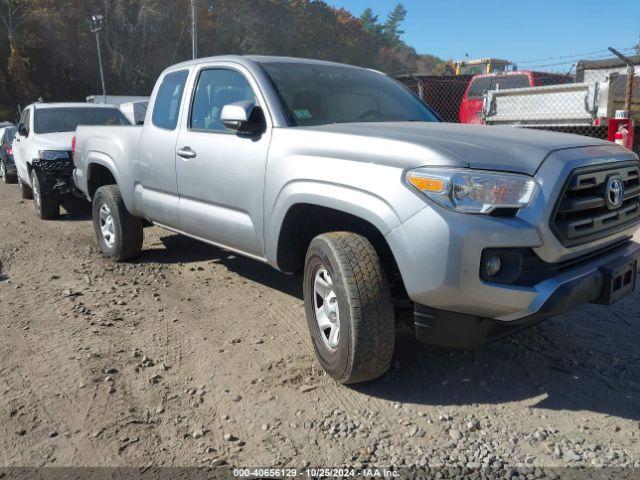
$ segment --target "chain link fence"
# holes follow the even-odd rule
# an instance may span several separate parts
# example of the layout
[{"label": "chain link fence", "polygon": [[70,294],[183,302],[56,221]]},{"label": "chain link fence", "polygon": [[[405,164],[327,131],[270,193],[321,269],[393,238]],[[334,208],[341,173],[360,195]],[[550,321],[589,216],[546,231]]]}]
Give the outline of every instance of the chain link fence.
[{"label": "chain link fence", "polygon": [[[627,75],[614,70],[595,81],[576,82],[574,76],[543,72],[515,71],[499,74],[474,76],[468,75],[449,76],[427,75],[401,75],[396,78],[414,92],[446,122],[512,126],[570,133],[603,139],[611,139],[613,134],[609,130],[609,122],[613,125],[616,112],[624,109],[627,89]],[[634,150],[640,153],[640,76],[635,75],[630,115],[636,125],[634,133]]]}]

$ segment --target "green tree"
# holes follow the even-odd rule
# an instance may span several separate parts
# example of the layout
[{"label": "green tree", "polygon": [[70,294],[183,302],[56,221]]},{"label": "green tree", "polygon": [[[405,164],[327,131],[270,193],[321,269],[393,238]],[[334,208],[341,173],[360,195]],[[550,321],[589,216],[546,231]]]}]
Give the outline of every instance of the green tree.
[{"label": "green tree", "polygon": [[388,15],[383,27],[383,32],[385,36],[388,46],[393,47],[399,46],[402,42],[400,37],[405,33],[401,28],[401,24],[406,20],[407,10],[402,3],[399,3]]},{"label": "green tree", "polygon": [[360,17],[362,23],[362,27],[365,31],[370,33],[378,39],[382,39],[383,27],[379,22],[379,17],[375,14],[371,8],[367,8]]}]

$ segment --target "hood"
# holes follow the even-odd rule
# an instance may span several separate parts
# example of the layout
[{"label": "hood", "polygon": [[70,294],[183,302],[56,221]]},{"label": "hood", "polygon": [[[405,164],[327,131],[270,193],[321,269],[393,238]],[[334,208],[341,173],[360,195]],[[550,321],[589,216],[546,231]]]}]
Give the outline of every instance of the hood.
[{"label": "hood", "polygon": [[[426,165],[437,166],[466,167],[487,170],[507,171],[534,175],[551,151],[569,148],[589,146],[616,146],[610,142],[577,135],[522,128],[447,123],[394,122],[390,123],[350,123],[305,127],[294,127],[293,130],[331,134],[332,138],[319,139],[326,149],[333,150],[335,155],[342,156],[336,149],[342,149],[351,159],[359,160],[351,145],[356,144],[360,155],[365,157],[368,162],[390,164],[404,168],[413,168]],[[347,141],[344,135],[350,136],[351,141]],[[358,137],[359,141],[353,142],[353,137]],[[312,134],[306,140],[311,140]]]},{"label": "hood", "polygon": [[71,151],[71,141],[76,132],[72,131],[70,132],[57,132],[45,134],[38,134],[34,144],[36,144],[38,150],[58,150]]}]

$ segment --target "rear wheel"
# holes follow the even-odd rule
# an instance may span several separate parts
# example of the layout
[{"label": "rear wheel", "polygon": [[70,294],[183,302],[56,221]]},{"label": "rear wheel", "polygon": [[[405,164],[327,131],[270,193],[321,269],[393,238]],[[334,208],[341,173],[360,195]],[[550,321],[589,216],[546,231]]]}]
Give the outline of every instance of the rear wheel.
[{"label": "rear wheel", "polygon": [[391,364],[395,342],[395,319],[389,288],[376,251],[366,238],[350,232],[331,232],[314,238],[309,247],[305,261],[304,288],[305,307],[309,330],[318,360],[327,373],[339,382],[346,384],[367,381],[383,375]]},{"label": "rear wheel", "polygon": [[92,209],[94,228],[102,254],[106,257],[117,262],[128,260],[137,257],[141,251],[143,240],[143,223],[141,219],[130,214],[123,201],[117,185],[108,185],[99,188],[94,195]]},{"label": "rear wheel", "polygon": [[20,192],[21,198],[24,199],[31,199],[33,198],[32,191],[30,187],[24,183],[20,176],[18,174],[18,184]]},{"label": "rear wheel", "polygon": [[31,175],[32,191],[36,213],[40,219],[51,219],[60,215],[60,206],[58,201],[52,192],[48,190],[37,169],[33,169]]}]

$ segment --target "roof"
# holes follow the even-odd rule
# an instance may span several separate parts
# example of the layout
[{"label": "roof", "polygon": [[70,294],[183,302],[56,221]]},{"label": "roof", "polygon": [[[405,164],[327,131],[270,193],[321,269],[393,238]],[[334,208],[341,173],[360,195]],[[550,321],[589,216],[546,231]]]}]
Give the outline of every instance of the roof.
[{"label": "roof", "polygon": [[114,105],[110,104],[99,104],[83,102],[62,102],[46,103],[36,102],[38,103],[31,104],[38,109],[57,108],[118,108]]},{"label": "roof", "polygon": [[503,77],[515,75],[539,76],[550,77],[556,77],[569,78],[567,74],[532,70],[512,70],[514,71],[500,72],[496,72],[479,74],[475,74],[474,77]]},{"label": "roof", "polygon": [[213,61],[230,61],[242,64],[253,63],[301,63],[347,67],[354,68],[363,68],[345,64],[321,60],[309,59],[292,57],[278,56],[237,55],[225,55],[219,56],[205,57],[187,61],[176,64],[169,67],[171,69],[212,62]]},{"label": "roof", "polygon": [[474,65],[488,63],[490,62],[495,63],[503,63],[508,64],[513,63],[508,60],[501,59],[495,58],[483,58],[479,59],[472,59],[460,60],[453,63],[459,64]]},{"label": "roof", "polygon": [[[623,67],[627,64],[621,59],[617,57],[610,58],[601,60],[580,60],[577,64],[577,69],[605,69]],[[632,56],[627,57],[636,65],[640,64],[640,55],[636,55]]]}]

